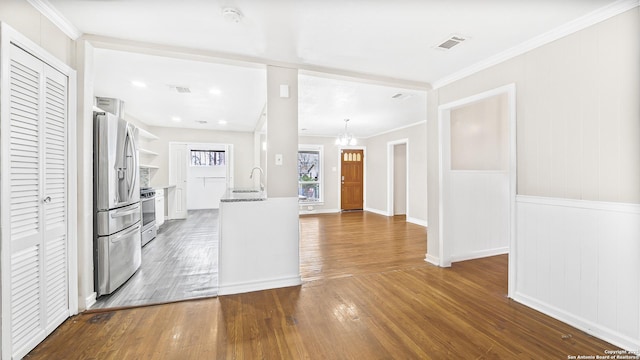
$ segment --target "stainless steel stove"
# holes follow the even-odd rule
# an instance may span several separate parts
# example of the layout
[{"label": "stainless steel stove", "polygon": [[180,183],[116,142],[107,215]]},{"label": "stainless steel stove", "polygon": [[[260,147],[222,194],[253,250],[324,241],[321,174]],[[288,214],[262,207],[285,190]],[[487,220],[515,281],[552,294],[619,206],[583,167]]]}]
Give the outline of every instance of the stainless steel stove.
[{"label": "stainless steel stove", "polygon": [[155,189],[147,187],[140,189],[140,196],[142,212],[142,225],[141,234],[142,236],[141,243],[143,247],[145,245],[156,237],[157,233],[156,225],[155,206]]}]

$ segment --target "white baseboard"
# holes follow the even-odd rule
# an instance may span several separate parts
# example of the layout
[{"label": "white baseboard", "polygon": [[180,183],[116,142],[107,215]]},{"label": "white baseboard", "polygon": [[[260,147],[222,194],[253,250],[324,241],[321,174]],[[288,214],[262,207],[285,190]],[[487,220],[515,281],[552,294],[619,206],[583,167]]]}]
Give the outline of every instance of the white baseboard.
[{"label": "white baseboard", "polygon": [[420,219],[412,217],[407,216],[406,219],[407,222],[422,226],[427,227],[427,221],[425,220]]},{"label": "white baseboard", "polygon": [[389,214],[385,211],[380,210],[372,208],[365,207],[364,210],[365,211],[374,213],[380,215],[385,216],[389,216]]},{"label": "white baseboard", "polygon": [[298,275],[296,276],[274,279],[270,279],[255,281],[220,285],[218,291],[218,295],[229,295],[263,290],[295,286],[301,285],[302,283],[301,277]]},{"label": "white baseboard", "polygon": [[322,209],[306,210],[300,209],[299,212],[300,215],[317,214],[337,213],[341,212],[340,211],[339,209]]},{"label": "white baseboard", "polygon": [[618,346],[628,351],[638,351],[640,348],[640,339],[634,339],[607,328],[571,314],[551,305],[541,302],[521,293],[516,292],[513,300],[543,313],[554,318],[577,328],[582,331]]},{"label": "white baseboard", "polygon": [[97,294],[98,293],[94,292],[85,298],[85,309],[83,310],[86,310],[90,308],[96,303],[97,295]]},{"label": "white baseboard", "polygon": [[509,247],[502,247],[504,248],[486,249],[488,250],[477,251],[465,254],[457,255],[451,255],[451,262],[463,261],[476,259],[493,256],[505,254],[509,254]]},{"label": "white baseboard", "polygon": [[425,261],[436,266],[440,266],[440,261],[438,257],[428,254],[426,254]]}]

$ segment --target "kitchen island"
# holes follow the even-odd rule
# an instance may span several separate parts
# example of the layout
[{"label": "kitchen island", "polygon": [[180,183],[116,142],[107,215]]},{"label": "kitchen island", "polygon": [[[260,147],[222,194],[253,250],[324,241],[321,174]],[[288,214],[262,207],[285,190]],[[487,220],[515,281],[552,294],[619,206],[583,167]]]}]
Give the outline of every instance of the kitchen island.
[{"label": "kitchen island", "polygon": [[219,295],[227,295],[283,287],[300,285],[298,203],[298,198],[268,198],[264,191],[248,189],[230,189],[221,197],[219,215]]}]

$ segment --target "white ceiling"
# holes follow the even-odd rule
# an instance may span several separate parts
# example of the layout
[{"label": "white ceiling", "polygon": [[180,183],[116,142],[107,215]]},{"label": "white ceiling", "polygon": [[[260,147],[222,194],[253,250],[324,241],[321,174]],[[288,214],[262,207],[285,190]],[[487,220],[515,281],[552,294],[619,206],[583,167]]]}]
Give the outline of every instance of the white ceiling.
[{"label": "white ceiling", "polygon": [[[125,102],[125,114],[149,125],[239,131],[253,131],[262,113],[266,100],[266,77],[264,67],[243,67],[134,53],[95,48],[94,57],[94,94],[98,96],[119,98]],[[189,88],[190,93],[181,93],[176,90],[176,86]],[[132,84],[133,81],[145,83],[146,87],[139,87]],[[227,121],[221,125],[219,121]]]},{"label": "white ceiling", "polygon": [[[359,77],[377,80],[383,79],[395,89],[364,82],[351,82],[328,77],[304,75],[300,79],[300,127],[308,128],[307,134],[323,135],[334,134],[343,127],[342,119],[351,117],[350,127],[357,136],[367,136],[426,119],[426,92],[413,90],[411,96],[399,101],[389,101],[390,93],[411,92],[401,88],[434,83],[610,4],[614,0],[405,0],[395,1],[373,0],[181,0],[48,0],[50,4],[81,33],[212,53],[223,58],[238,58],[259,63],[284,63],[311,70],[324,70],[335,73],[357,73]],[[173,59],[161,59],[143,55],[101,50],[96,52],[96,89],[127,101],[126,112],[146,123],[170,126],[194,126],[196,118],[207,120],[212,129],[221,117],[228,121],[227,129],[246,131],[253,129],[265,103],[264,68],[238,67]],[[208,86],[221,88],[218,97],[202,92],[181,98],[160,93],[161,85],[173,84],[206,90]],[[447,52],[433,48],[453,34],[469,37],[467,41]],[[227,22],[222,16],[222,9],[228,5],[237,8],[244,15],[240,23]],[[146,92],[131,89],[130,81],[138,78],[149,83]],[[184,118],[181,124],[163,121],[174,113]],[[100,56],[114,60],[108,64]]]}]

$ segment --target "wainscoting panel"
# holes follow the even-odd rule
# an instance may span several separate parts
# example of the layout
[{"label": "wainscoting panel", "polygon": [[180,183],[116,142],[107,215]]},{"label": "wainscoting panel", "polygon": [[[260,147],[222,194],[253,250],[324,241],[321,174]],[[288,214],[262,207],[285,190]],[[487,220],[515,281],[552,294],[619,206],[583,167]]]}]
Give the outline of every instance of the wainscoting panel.
[{"label": "wainscoting panel", "polygon": [[450,202],[445,202],[445,212],[446,216],[444,222],[446,239],[451,243],[451,261],[455,262],[507,253],[509,245],[509,173],[502,171],[450,171],[451,184],[448,195]]},{"label": "wainscoting panel", "polygon": [[573,200],[525,196],[517,196],[516,275],[516,300],[630,351],[640,349],[640,205]]}]

